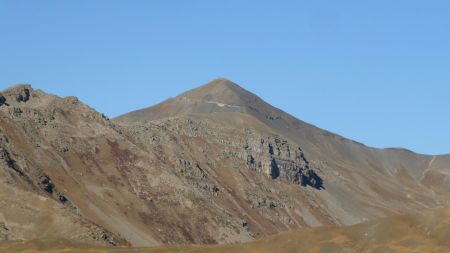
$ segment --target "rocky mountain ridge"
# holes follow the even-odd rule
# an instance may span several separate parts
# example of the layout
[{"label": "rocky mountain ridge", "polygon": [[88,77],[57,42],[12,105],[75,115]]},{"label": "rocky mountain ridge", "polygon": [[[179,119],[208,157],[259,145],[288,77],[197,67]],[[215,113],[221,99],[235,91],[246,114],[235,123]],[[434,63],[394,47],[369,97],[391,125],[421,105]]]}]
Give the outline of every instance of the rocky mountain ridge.
[{"label": "rocky mountain ridge", "polygon": [[[0,166],[1,184],[13,191],[26,192],[34,199],[50,198],[55,208],[62,209],[61,216],[71,216],[70,224],[86,224],[77,228],[81,235],[74,240],[102,244],[145,246],[187,243],[218,244],[250,241],[291,229],[332,225],[343,226],[407,211],[415,212],[448,204],[450,156],[425,156],[402,150],[380,150],[369,148],[303,122],[269,105],[253,94],[224,79],[220,79],[156,106],[111,120],[87,106],[74,97],[61,98],[33,89],[28,85],[21,85],[3,91],[0,96]],[[17,241],[43,238],[38,233],[5,226]],[[74,239],[57,228],[47,236]],[[17,218],[11,213],[0,220],[4,225]],[[35,212],[45,213],[49,210],[44,208]],[[0,205],[0,214],[7,213]]]}]

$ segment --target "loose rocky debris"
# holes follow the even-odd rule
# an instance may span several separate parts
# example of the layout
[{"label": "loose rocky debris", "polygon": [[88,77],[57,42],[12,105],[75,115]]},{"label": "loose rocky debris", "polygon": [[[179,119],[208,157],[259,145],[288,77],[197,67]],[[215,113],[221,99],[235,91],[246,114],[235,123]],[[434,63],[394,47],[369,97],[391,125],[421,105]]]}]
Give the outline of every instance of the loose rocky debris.
[{"label": "loose rocky debris", "polygon": [[206,191],[213,194],[217,196],[217,195],[220,191],[220,188],[216,185],[208,183],[204,183],[200,182],[201,183],[196,182],[198,183],[195,183],[196,188]]},{"label": "loose rocky debris", "polygon": [[208,175],[205,170],[201,168],[201,167],[198,163],[194,161],[190,161],[183,159],[179,159],[178,162],[178,169],[180,173],[188,177],[199,179],[204,179],[208,177]]}]

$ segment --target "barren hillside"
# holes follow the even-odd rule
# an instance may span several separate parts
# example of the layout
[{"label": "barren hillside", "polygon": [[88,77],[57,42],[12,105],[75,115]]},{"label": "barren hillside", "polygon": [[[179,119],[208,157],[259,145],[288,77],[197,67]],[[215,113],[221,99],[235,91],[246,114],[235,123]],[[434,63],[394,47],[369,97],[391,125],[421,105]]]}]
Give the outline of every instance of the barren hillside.
[{"label": "barren hillside", "polygon": [[16,252],[44,252],[48,253],[59,252],[87,252],[98,253],[102,252],[143,253],[223,253],[231,252],[248,253],[265,253],[280,252],[303,253],[367,253],[380,252],[399,253],[422,252],[445,253],[449,252],[450,246],[450,209],[442,209],[426,210],[420,214],[395,216],[371,221],[348,227],[331,227],[311,228],[290,231],[249,243],[234,245],[203,246],[199,245],[187,246],[164,246],[152,248],[138,249],[114,248],[97,247],[88,245],[73,244],[62,241],[43,244],[38,242],[30,242],[24,245],[15,243],[0,245],[0,250],[4,249]]},{"label": "barren hillside", "polygon": [[[320,129],[297,119],[269,105],[255,95],[224,79],[219,79],[152,107],[111,120],[73,97],[61,98],[24,85],[15,86],[2,92],[0,96],[0,167],[1,183],[8,191],[38,203],[45,200],[52,204],[28,207],[43,217],[54,210],[54,223],[37,222],[46,218],[36,218],[34,226],[26,226],[29,219],[16,218],[9,210],[24,210],[20,205],[8,205],[8,209],[0,209],[0,235],[5,234],[2,240],[68,240],[75,243],[94,243],[102,245],[128,245],[140,247],[167,244],[216,244],[241,243],[300,228],[351,225],[388,216],[449,205],[450,156],[427,156],[400,149],[374,149]],[[77,233],[67,233],[67,228],[61,229],[60,221]],[[36,232],[54,226],[48,234]],[[1,203],[8,201],[7,195],[1,195]],[[20,201],[26,206],[28,201]]]}]

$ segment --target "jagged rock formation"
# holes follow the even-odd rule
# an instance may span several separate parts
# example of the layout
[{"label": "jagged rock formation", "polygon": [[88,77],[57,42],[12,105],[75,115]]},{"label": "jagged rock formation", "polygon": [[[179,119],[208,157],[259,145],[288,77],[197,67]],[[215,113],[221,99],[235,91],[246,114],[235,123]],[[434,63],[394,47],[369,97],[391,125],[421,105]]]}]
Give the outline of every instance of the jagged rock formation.
[{"label": "jagged rock formation", "polygon": [[279,138],[270,138],[262,139],[258,142],[257,138],[252,138],[245,143],[244,148],[247,152],[247,164],[249,168],[256,171],[267,175],[274,179],[280,178],[289,182],[298,184],[304,186],[310,186],[316,189],[323,189],[323,181],[311,167],[305,157],[303,152],[300,147],[295,147],[293,151],[287,140],[283,140]]},{"label": "jagged rock formation", "polygon": [[[0,183],[13,191],[26,192],[34,199],[47,198],[53,203],[49,209],[37,209],[33,211],[45,213],[52,208],[63,209],[58,213],[71,218],[66,221],[74,226],[84,241],[101,243],[140,246],[187,243],[232,243],[249,241],[290,229],[328,225],[348,225],[409,210],[420,210],[425,207],[437,207],[448,203],[450,156],[429,157],[402,150],[384,150],[372,149],[304,123],[269,105],[254,95],[227,80],[219,79],[161,104],[111,120],[85,105],[74,97],[60,98],[23,85],[3,91],[0,97]],[[0,227],[0,238],[9,238],[30,239],[23,235],[29,232],[8,226],[10,215],[4,218],[5,228]]]}]

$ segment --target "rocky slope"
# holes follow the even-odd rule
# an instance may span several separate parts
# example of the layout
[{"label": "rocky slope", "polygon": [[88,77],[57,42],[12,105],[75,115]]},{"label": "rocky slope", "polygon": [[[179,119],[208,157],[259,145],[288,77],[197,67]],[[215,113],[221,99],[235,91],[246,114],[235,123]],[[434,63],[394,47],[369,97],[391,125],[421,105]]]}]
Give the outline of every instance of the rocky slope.
[{"label": "rocky slope", "polygon": [[[0,97],[0,166],[1,184],[15,192],[27,192],[32,199],[47,198],[64,217],[64,222],[78,229],[80,236],[73,238],[60,228],[45,238],[58,237],[84,242],[119,245],[148,246],[163,244],[197,243],[206,244],[245,242],[293,229],[329,225],[349,225],[389,215],[447,205],[450,176],[450,156],[427,156],[396,149],[380,150],[366,147],[298,120],[266,103],[253,94],[226,80],[220,79],[153,107],[125,115],[112,121],[73,97],[61,98],[21,85],[3,91]],[[31,227],[22,231],[15,227],[6,228],[19,240],[40,239]],[[3,223],[11,223],[11,216],[4,216]],[[44,215],[48,211],[35,209]],[[26,233],[36,235],[28,238]]]}]

